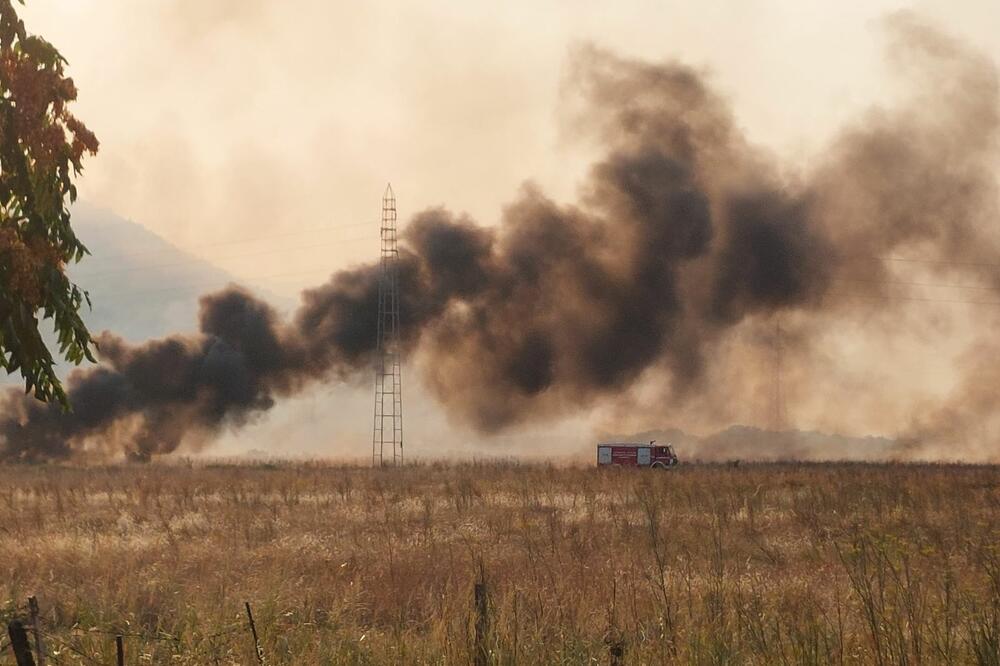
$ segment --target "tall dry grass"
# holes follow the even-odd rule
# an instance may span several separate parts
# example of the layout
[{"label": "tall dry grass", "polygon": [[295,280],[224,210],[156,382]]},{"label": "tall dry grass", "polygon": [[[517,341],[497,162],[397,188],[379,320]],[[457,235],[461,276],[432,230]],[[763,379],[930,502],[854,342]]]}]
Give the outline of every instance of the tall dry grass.
[{"label": "tall dry grass", "polygon": [[125,631],[129,664],[253,664],[253,647],[242,616],[244,599],[252,601],[269,664],[470,663],[474,655],[472,586],[482,568],[489,588],[488,658],[495,664],[609,663],[612,649],[623,652],[623,663],[873,664],[1000,663],[1000,467],[853,464],[686,466],[669,473],[486,463],[457,465],[432,464],[385,470],[317,465],[56,467],[0,467],[0,610],[37,593],[56,663],[113,663],[113,632]]}]

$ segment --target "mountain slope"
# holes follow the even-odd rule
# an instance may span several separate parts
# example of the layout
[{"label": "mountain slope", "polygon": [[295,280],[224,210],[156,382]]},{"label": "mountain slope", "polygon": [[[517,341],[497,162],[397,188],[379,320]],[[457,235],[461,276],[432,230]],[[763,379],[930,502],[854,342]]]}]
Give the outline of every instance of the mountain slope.
[{"label": "mountain slope", "polygon": [[[198,298],[203,294],[237,281],[231,274],[172,245],[166,240],[135,223],[106,210],[79,203],[73,209],[73,228],[92,254],[69,269],[70,275],[90,296],[92,308],[83,307],[82,317],[94,335],[107,330],[134,342],[178,332],[190,332],[197,329]],[[42,329],[50,348],[56,348],[49,322],[42,321]],[[20,376],[0,375],[0,385],[20,385]]]},{"label": "mountain slope", "polygon": [[84,313],[84,319],[93,333],[108,329],[134,342],[180,330],[189,331],[196,327],[198,297],[206,291],[224,286],[235,280],[230,274],[173,246],[167,241],[139,225],[107,211],[79,204],[74,210],[73,220],[74,228],[92,254],[81,263],[71,268],[71,276],[90,294],[93,310]]}]

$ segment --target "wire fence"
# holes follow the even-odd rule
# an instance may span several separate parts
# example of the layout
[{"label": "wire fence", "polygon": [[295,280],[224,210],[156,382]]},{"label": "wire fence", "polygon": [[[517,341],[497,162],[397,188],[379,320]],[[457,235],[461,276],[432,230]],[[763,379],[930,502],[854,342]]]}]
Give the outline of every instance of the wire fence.
[{"label": "wire fence", "polygon": [[[183,657],[189,660],[213,656],[219,657],[223,650],[223,646],[215,641],[247,630],[245,625],[231,627],[227,630],[199,638],[213,644],[194,650],[183,650],[180,639],[176,637],[166,637],[161,635],[132,632],[122,633],[97,629],[90,629],[85,633],[107,635],[110,639],[109,644],[118,637],[137,640],[144,646],[151,642],[168,642],[176,644],[172,652],[174,656]],[[47,645],[46,656],[55,663],[69,663],[63,660],[64,652],[68,652],[79,657],[89,664],[105,664],[102,660],[88,653],[87,648],[71,638],[56,635],[49,632],[43,632]]]},{"label": "wire fence", "polygon": [[[32,597],[28,604],[9,603],[0,606],[0,622],[8,631],[0,639],[0,654],[12,652],[18,666],[29,664],[78,664],[83,663],[103,666],[106,662],[103,654],[95,654],[94,645],[84,645],[84,638],[99,636],[108,639],[108,645],[115,645],[119,664],[124,664],[125,639],[147,648],[151,643],[166,646],[172,657],[181,657],[186,660],[217,659],[228,651],[222,641],[238,633],[244,633],[252,639],[258,663],[264,663],[262,649],[257,637],[249,602],[246,602],[247,619],[226,624],[207,634],[189,636],[197,643],[196,649],[186,649],[183,637],[162,631],[146,632],[112,626],[81,626],[78,622],[69,627],[67,632],[53,632],[44,616],[38,612],[37,601]],[[20,631],[20,645],[11,627],[18,624],[28,631]],[[35,636],[33,644],[29,636]]]},{"label": "wire fence", "polygon": [[[270,662],[261,643],[250,602],[244,602],[245,617],[214,627],[206,634],[191,631],[174,634],[162,631],[137,631],[134,627],[109,624],[86,626],[76,622],[69,626],[53,627],[34,597],[30,597],[26,605],[10,603],[0,607],[0,615],[9,635],[0,639],[0,655],[13,653],[17,666],[42,666],[68,664],[106,665],[109,651],[116,653],[118,666],[125,666],[127,652],[139,648],[138,659],[134,653],[129,663],[158,663],[173,662],[207,664],[231,663],[235,656],[232,636],[242,635],[236,650],[244,657],[237,663],[253,663],[264,666]],[[488,661],[488,639],[493,611],[484,571],[482,567],[472,590],[471,618],[475,627],[472,638],[472,663],[476,666],[484,666]],[[279,617],[271,621],[271,631],[286,629]],[[254,657],[248,662],[245,656],[251,651]]]}]

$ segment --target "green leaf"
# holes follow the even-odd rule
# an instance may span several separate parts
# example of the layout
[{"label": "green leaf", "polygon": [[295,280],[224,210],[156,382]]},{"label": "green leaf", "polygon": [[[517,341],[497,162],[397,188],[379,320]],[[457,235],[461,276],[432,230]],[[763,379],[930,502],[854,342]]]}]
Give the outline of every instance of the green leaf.
[{"label": "green leaf", "polygon": [[[0,77],[0,228],[14,231],[22,242],[47,243],[52,252],[48,255],[62,262],[77,262],[90,253],[73,232],[68,207],[78,196],[73,179],[83,166],[73,157],[72,145],[66,140],[67,130],[78,138],[91,136],[65,109],[72,83],[63,76],[64,59],[55,46],[40,36],[27,34],[11,0],[0,0],[0,57],[27,65],[26,70],[47,71],[45,88],[30,91],[33,103],[42,102],[41,108],[58,111],[15,117],[23,89],[10,84],[17,67]],[[61,266],[49,265],[31,269],[42,293],[40,302],[33,287],[20,293],[14,289],[0,261],[0,367],[7,372],[20,372],[27,390],[41,400],[54,400],[68,410],[68,401],[55,371],[55,361],[38,330],[39,318],[54,321],[59,356],[77,365],[85,360],[94,361],[94,343],[78,312],[84,301],[92,308],[89,297],[68,279]],[[63,145],[40,144],[39,137],[63,136]]]}]

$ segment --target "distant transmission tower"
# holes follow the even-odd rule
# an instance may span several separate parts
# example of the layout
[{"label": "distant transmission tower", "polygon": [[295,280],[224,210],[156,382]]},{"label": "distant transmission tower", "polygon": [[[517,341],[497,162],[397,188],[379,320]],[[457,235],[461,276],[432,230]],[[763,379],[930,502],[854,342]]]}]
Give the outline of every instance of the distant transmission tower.
[{"label": "distant transmission tower", "polygon": [[395,197],[390,183],[386,189],[382,200],[380,277],[379,282],[373,444],[373,466],[380,466],[403,464],[402,422],[401,349],[399,337],[399,287],[398,280],[397,217]]},{"label": "distant transmission tower", "polygon": [[782,365],[783,359],[782,337],[783,331],[780,319],[776,322],[775,331],[774,343],[775,351],[775,379],[774,412],[773,431],[778,432],[782,431],[785,427],[785,410],[783,388],[782,384],[783,378],[783,369]]}]

